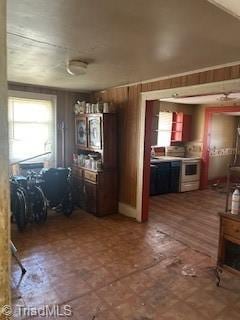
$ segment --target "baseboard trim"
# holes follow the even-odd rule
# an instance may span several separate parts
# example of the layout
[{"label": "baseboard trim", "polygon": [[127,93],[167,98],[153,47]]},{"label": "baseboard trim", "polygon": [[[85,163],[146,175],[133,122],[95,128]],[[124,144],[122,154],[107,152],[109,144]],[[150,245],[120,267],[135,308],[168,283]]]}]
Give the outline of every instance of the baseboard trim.
[{"label": "baseboard trim", "polygon": [[[208,181],[208,185],[210,185],[222,183],[226,183],[227,181],[227,176],[222,177],[217,178],[209,180]],[[239,182],[239,178],[236,174],[235,177],[233,174],[230,179],[230,181],[234,183],[238,183]]]},{"label": "baseboard trim", "polygon": [[227,179],[227,177],[225,176],[221,177],[208,180],[208,185],[210,185],[222,183],[226,183]]},{"label": "baseboard trim", "polygon": [[124,215],[129,217],[134,218],[136,219],[137,215],[136,208],[133,207],[128,205],[121,202],[118,203],[118,207],[119,213],[120,213]]}]

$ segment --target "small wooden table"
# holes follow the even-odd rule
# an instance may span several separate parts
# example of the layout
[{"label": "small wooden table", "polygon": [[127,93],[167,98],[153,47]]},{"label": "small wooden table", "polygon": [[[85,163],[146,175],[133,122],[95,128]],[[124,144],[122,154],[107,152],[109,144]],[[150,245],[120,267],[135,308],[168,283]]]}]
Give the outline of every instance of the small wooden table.
[{"label": "small wooden table", "polygon": [[230,213],[219,213],[220,219],[220,224],[219,243],[217,265],[216,272],[217,282],[217,286],[221,285],[220,284],[220,274],[225,270],[240,275],[240,215],[233,215]]}]

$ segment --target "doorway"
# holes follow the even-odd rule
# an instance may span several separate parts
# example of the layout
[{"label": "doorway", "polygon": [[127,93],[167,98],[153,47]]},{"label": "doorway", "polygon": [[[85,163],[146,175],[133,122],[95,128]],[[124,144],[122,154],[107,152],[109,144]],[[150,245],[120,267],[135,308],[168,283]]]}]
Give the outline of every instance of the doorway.
[{"label": "doorway", "polygon": [[[218,233],[218,219],[217,212],[224,208],[225,194],[218,194],[213,190],[206,189],[211,176],[207,176],[207,183],[203,190],[183,193],[168,191],[150,198],[149,196],[151,185],[151,175],[152,148],[154,120],[157,104],[163,100],[175,100],[172,98],[146,101],[145,138],[144,151],[146,155],[144,164],[143,177],[144,184],[142,204],[142,221],[147,221],[149,217],[157,226],[161,225],[161,230],[194,248],[215,257],[217,251]],[[200,96],[195,96],[196,99],[195,104],[190,104],[189,109],[193,108],[194,112],[192,115],[194,121],[201,119],[200,124],[192,123],[194,136],[185,146],[188,152],[190,152],[192,157],[198,153],[198,147],[201,152],[205,151],[205,136],[207,123],[205,117],[210,111],[212,117],[208,124],[209,128],[216,124],[218,126],[215,130],[219,130],[219,123],[228,128],[228,137],[233,136],[235,132],[237,121],[236,117],[240,111],[240,106],[228,106],[222,105],[211,107],[208,105],[214,105],[214,100],[211,96],[212,103],[204,105],[200,103],[207,97],[204,95]],[[208,152],[217,147],[226,150],[230,153],[233,152],[235,142],[233,137],[229,143],[229,141],[224,134],[224,144],[218,140],[219,145],[212,146],[208,140]],[[228,168],[226,164],[230,158],[226,156],[220,164],[220,171],[222,167]],[[203,165],[202,177],[206,176],[206,159],[202,158]],[[177,102],[187,103],[188,98],[184,97]],[[208,164],[216,168],[216,163],[211,163],[208,158]],[[215,95],[214,99],[219,99],[219,95]],[[183,105],[178,110],[182,111]],[[219,132],[215,132],[215,141],[217,133]],[[218,174],[213,172],[212,176]],[[216,121],[213,121],[216,115]],[[171,108],[167,110],[169,113]],[[162,115],[160,111],[159,117]],[[201,201],[204,197],[205,201]],[[214,138],[213,134],[210,135]]]},{"label": "doorway", "polygon": [[[153,124],[154,111],[158,102],[162,100],[172,100],[174,97],[158,97],[155,94],[154,99],[145,101],[144,136],[143,168],[142,172],[143,176],[142,202],[141,213],[142,211],[141,221],[146,221],[150,218],[152,222],[164,232],[177,240],[179,240],[193,248],[205,253],[213,257],[216,257],[218,238],[218,217],[217,212],[224,211],[226,195],[207,188],[209,179],[211,180],[211,174],[209,177],[209,159],[213,146],[210,145],[211,137],[211,121],[216,114],[219,118],[226,117],[228,123],[234,112],[240,113],[240,107],[236,102],[234,106],[225,104],[221,101],[219,105],[212,100],[204,105],[195,103],[198,107],[197,116],[193,116],[193,122],[195,118],[200,119],[199,123],[193,123],[193,131],[197,131],[193,140],[198,143],[201,149],[201,163],[202,167],[201,176],[201,190],[181,193],[171,193],[149,198],[150,188],[150,166],[151,158],[152,136],[151,131]],[[203,93],[198,95],[186,97],[181,97],[177,101],[182,102],[188,99],[206,99],[207,94]],[[232,139],[232,144],[220,146],[223,149],[227,149],[230,153],[234,146],[234,139]],[[213,94],[209,91],[208,96],[216,96],[215,99],[219,99],[219,94]],[[201,134],[201,141],[197,138]],[[192,151],[196,151],[193,147]]]},{"label": "doorway", "polygon": [[[225,194],[215,190],[203,188],[200,190],[184,192],[185,190],[173,191],[171,188],[172,180],[169,181],[169,176],[173,177],[171,165],[183,162],[182,169],[196,175],[197,169],[196,159],[192,158],[191,163],[186,169],[184,164],[186,160],[177,161],[177,158],[165,157],[151,157],[150,176],[149,217],[151,223],[165,233],[199,251],[215,257],[217,251],[218,237],[218,213],[224,208]],[[233,157],[233,152],[235,145],[236,130],[238,122],[239,108],[235,105],[233,113],[228,106],[225,113],[216,112],[212,115],[211,130],[211,140],[209,146],[210,153],[208,182],[213,183],[212,178],[220,179],[222,173],[226,178],[228,166]],[[209,108],[203,105],[191,105],[197,115],[192,115],[194,121],[199,120],[202,116],[203,120],[201,126],[193,123],[194,135],[193,140],[204,130],[197,128],[204,125],[204,114]],[[193,155],[200,142],[191,141],[185,144],[186,147],[191,146]],[[155,181],[155,174],[157,177],[157,183],[164,182],[164,188],[152,188],[151,180]],[[225,110],[224,106],[218,106],[218,110]],[[180,105],[178,110],[183,110],[184,105]],[[168,113],[171,109],[171,104],[168,104]],[[155,102],[152,110],[155,110],[156,102]],[[160,142],[163,144],[165,139]],[[159,117],[163,114],[160,112]],[[177,168],[174,167],[175,173]],[[181,174],[180,180],[183,178]],[[188,178],[195,176],[191,175]],[[185,113],[187,111],[185,106]],[[168,182],[170,182],[167,189]],[[159,150],[161,145],[159,144]]]},{"label": "doorway", "polygon": [[[214,107],[210,107],[206,108],[205,113],[205,126],[204,131],[203,154],[203,163],[201,179],[201,184],[202,188],[206,188],[208,186],[209,180],[212,182],[211,180],[219,180],[224,182],[226,176],[226,172],[223,172],[223,175],[218,177],[218,179],[214,176],[209,175],[209,168],[214,165],[213,161],[210,162],[210,159],[215,157],[216,153],[225,153],[225,157],[232,155],[232,146],[227,146],[223,144],[226,143],[226,136],[224,140],[219,143],[222,143],[222,148],[216,147],[212,141],[215,137],[216,131],[214,133],[211,129],[217,129],[218,123],[222,123],[224,126],[224,119],[229,120],[224,117],[237,117],[240,115],[240,106],[216,106]],[[233,120],[232,122],[227,121],[228,126],[232,127],[232,131],[234,126]],[[234,143],[234,140],[230,141],[227,138],[227,143]],[[235,121],[235,130],[237,126],[237,121]],[[223,117],[225,118],[217,119],[216,117]],[[234,134],[236,135],[236,129]],[[212,126],[215,125],[215,128]],[[223,150],[228,149],[230,150]]]},{"label": "doorway", "polygon": [[[239,84],[235,81],[222,81],[224,82],[213,83],[205,85],[200,85],[182,88],[164,90],[152,92],[143,93],[141,98],[140,119],[140,144],[139,146],[140,150],[138,170],[139,176],[137,188],[137,220],[143,222],[148,220],[149,214],[149,199],[150,169],[149,165],[151,156],[151,139],[150,132],[152,125],[152,114],[155,105],[160,99],[167,98],[190,96],[193,97],[197,96],[210,95],[214,93],[235,92],[239,91]],[[201,177],[201,185],[204,189],[204,181],[206,181],[206,168],[208,164],[206,155],[207,155],[206,148],[203,147],[202,164],[203,167]],[[204,145],[207,137],[205,127],[204,128],[203,146]],[[213,108],[209,107],[208,112]],[[210,112],[207,116],[210,117]]]}]

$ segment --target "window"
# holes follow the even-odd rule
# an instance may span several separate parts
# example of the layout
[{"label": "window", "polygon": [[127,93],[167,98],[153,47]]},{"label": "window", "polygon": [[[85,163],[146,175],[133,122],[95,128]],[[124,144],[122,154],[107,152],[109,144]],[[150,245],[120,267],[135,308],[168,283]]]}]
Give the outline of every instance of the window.
[{"label": "window", "polygon": [[[11,163],[38,155],[50,151],[51,155],[46,158],[52,162],[52,165],[55,164],[55,146],[56,142],[55,125],[55,97],[29,93],[16,93],[10,92],[10,96],[8,101],[9,109],[9,137],[10,159]],[[45,160],[46,157],[32,159],[31,162],[37,162]]]},{"label": "window", "polygon": [[173,118],[173,113],[171,112],[159,112],[158,129],[158,134],[157,145],[160,147],[166,147],[171,145],[172,126]]}]

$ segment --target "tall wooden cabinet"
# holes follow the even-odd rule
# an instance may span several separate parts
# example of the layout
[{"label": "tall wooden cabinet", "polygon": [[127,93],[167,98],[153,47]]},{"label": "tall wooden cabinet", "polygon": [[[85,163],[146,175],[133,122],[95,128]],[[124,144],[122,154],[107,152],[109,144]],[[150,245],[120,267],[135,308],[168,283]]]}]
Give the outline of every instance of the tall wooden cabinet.
[{"label": "tall wooden cabinet", "polygon": [[75,160],[72,167],[73,198],[75,203],[81,208],[98,216],[102,216],[114,213],[117,213],[118,207],[117,152],[117,121],[115,113],[103,113],[101,114],[84,114],[76,116],[75,121]]},{"label": "tall wooden cabinet", "polygon": [[217,271],[217,284],[219,287],[220,281],[220,274],[224,270],[240,275],[240,215],[235,215],[228,213],[220,213],[220,221],[219,244],[218,250]]}]

